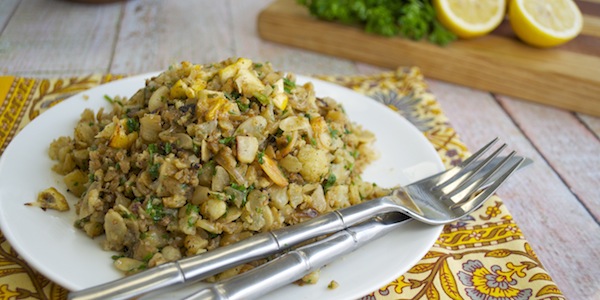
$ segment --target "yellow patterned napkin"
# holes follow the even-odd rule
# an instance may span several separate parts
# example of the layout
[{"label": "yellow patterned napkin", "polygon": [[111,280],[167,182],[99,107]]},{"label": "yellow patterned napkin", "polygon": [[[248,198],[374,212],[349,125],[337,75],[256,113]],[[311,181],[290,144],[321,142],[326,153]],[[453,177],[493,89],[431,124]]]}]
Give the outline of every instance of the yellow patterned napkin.
[{"label": "yellow patterned napkin", "polygon": [[[561,292],[547,273],[502,202],[497,196],[493,196],[484,206],[466,218],[445,226],[439,238],[427,254],[405,274],[361,299],[462,299],[485,300],[564,299]],[[403,116],[422,131],[437,151],[446,167],[458,164],[470,153],[459,140],[433,95],[429,93],[418,68],[406,68],[395,71],[366,76],[319,76],[319,78],[345,86],[380,101]],[[38,115],[50,107],[72,95],[103,83],[121,78],[113,75],[91,75],[83,77],[43,79],[33,79],[14,77],[0,77],[0,155],[17,132]],[[14,252],[0,231],[0,300],[31,298],[40,299],[65,299],[67,294],[66,290],[48,280],[35,271]]]}]

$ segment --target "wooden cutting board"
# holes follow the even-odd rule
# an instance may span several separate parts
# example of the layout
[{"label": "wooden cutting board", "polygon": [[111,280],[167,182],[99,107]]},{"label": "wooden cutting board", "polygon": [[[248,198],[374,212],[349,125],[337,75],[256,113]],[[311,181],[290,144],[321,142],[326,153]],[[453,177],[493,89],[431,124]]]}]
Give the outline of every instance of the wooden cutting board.
[{"label": "wooden cutting board", "polygon": [[584,14],[584,28],[582,34],[566,44],[555,48],[540,49],[525,45],[517,39],[507,20],[490,35],[472,40],[459,40],[445,47],[434,45],[424,41],[416,42],[400,38],[388,38],[365,33],[361,28],[317,20],[309,14],[307,9],[297,4],[295,0],[277,0],[260,13],[258,20],[258,30],[261,37],[267,40],[385,67],[414,66],[420,67],[425,76],[475,88],[546,104],[570,110],[600,116],[600,0],[576,1]]}]

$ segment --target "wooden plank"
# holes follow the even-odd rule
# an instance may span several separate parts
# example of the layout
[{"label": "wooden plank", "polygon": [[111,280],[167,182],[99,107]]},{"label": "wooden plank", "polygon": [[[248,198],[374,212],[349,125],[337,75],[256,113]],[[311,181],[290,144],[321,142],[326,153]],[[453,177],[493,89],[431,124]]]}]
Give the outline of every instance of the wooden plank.
[{"label": "wooden plank", "polygon": [[68,75],[97,72],[106,72],[112,51],[116,33],[115,29],[121,7],[120,3],[105,4],[97,6],[60,1],[31,0],[20,3],[1,35],[2,43],[2,55],[0,55],[0,66],[14,75],[38,76],[59,75]]},{"label": "wooden plank", "polygon": [[[453,126],[470,149],[476,149],[487,142],[492,137],[497,136],[520,154],[531,158],[535,161],[531,167],[517,174],[502,187],[498,193],[543,264],[567,299],[596,299],[600,283],[600,228],[588,211],[581,204],[552,167],[556,164],[555,157],[544,157],[537,151],[544,147],[553,147],[564,150],[564,155],[574,162],[578,160],[577,152],[568,150],[573,148],[561,142],[553,144],[538,144],[547,135],[531,130],[523,133],[503,108],[487,93],[469,88],[461,88],[455,85],[435,80],[428,80],[430,90],[434,93]],[[573,128],[567,123],[564,130],[557,132],[553,140],[569,140],[569,135],[581,133],[569,133]],[[525,114],[538,119],[544,115],[536,110],[532,110]],[[566,121],[561,119],[555,122],[561,125]],[[535,143],[530,142],[528,138],[532,139]]]},{"label": "wooden plank", "polygon": [[1,33],[12,16],[14,12],[20,1],[21,0],[5,0],[0,2],[0,33]]},{"label": "wooden plank", "polygon": [[578,116],[583,123],[595,134],[596,138],[600,138],[600,119],[599,117],[595,117],[583,114],[578,114]]},{"label": "wooden plank", "polygon": [[582,30],[582,34],[596,37],[600,37],[600,20],[598,17],[584,16],[584,24],[586,25]]},{"label": "wooden plank", "polygon": [[546,106],[534,104],[516,100],[509,97],[499,97],[501,103],[525,135],[529,136],[531,141],[571,190],[594,217],[596,221],[600,220],[600,189],[588,187],[600,184],[600,141],[574,114]]},{"label": "wooden plank", "polygon": [[[259,33],[264,39],[328,54],[392,68],[403,65],[415,65],[420,67],[426,76],[476,88],[500,93],[576,111],[584,111],[589,114],[600,116],[600,55],[594,55],[600,48],[592,47],[592,54],[584,54],[561,47],[553,49],[539,49],[527,46],[515,39],[495,34],[472,40],[460,40],[446,47],[440,47],[424,42],[415,42],[399,38],[388,38],[366,34],[359,28],[316,20],[309,15],[306,9],[298,5],[292,0],[278,0],[261,12],[258,19]],[[581,36],[580,40],[589,42],[589,37]],[[571,44],[578,43],[576,38]]]},{"label": "wooden plank", "polygon": [[235,55],[240,56],[247,57],[257,61],[268,61],[272,63],[273,67],[279,70],[305,75],[312,75],[324,73],[346,75],[357,73],[356,64],[346,59],[334,57],[315,52],[309,52],[300,49],[258,39],[258,33],[256,17],[262,10],[272,2],[272,0],[262,0],[260,1],[231,1],[231,19],[233,23],[232,33],[232,37],[235,42]]},{"label": "wooden plank", "polygon": [[177,1],[155,1],[129,1],[125,3],[126,7],[124,13],[115,53],[110,71],[114,73],[125,73],[134,74],[164,70],[170,65],[185,60],[195,63],[207,63],[221,60],[234,55],[234,42],[231,38],[231,20],[227,3],[222,1],[193,0]]}]

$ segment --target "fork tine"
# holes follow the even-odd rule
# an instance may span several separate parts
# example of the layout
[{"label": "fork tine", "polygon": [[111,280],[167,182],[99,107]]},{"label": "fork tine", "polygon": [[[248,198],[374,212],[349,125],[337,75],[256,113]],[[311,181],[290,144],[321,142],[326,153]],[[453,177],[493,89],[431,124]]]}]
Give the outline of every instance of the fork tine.
[{"label": "fork tine", "polygon": [[464,168],[466,167],[473,162],[477,160],[499,140],[498,136],[491,141],[483,147],[473,154],[459,165],[460,166]]},{"label": "fork tine", "polygon": [[499,187],[515,172],[523,162],[526,158],[521,158],[509,169],[491,185],[485,189],[478,195],[468,201],[461,203],[457,203],[450,207],[450,208],[455,210],[460,209],[464,213],[469,213],[475,210],[487,200],[492,194],[496,192]]},{"label": "fork tine", "polygon": [[[468,183],[473,184],[470,180],[496,157],[506,148],[506,144],[504,144],[497,149],[489,156],[482,161],[479,165],[475,166],[473,170],[461,175],[461,177],[452,180],[445,184],[444,189],[446,194],[442,200],[446,200],[451,198],[464,191],[463,187]],[[501,167],[512,156],[508,155],[510,156],[503,160],[491,170],[487,173],[490,175]],[[477,180],[476,182],[482,183],[486,180]],[[486,179],[490,177],[487,175]]]},{"label": "fork tine", "polygon": [[[481,186],[497,172],[517,153],[513,151],[495,167],[491,170],[484,176],[481,177],[477,180],[473,182],[463,189],[450,197],[460,195],[459,200],[455,201],[455,204],[451,207],[456,207],[470,200],[474,194],[480,191]],[[518,163],[522,163],[521,159]],[[508,173],[512,168],[507,171]],[[497,179],[501,181],[501,178]]]},{"label": "fork tine", "polygon": [[455,181],[455,178],[460,174],[467,168],[475,162],[496,143],[499,139],[497,137],[474,153],[460,164],[459,165],[448,170],[440,175],[439,180],[440,184],[436,185],[437,186],[433,188],[438,190],[443,188]]},{"label": "fork tine", "polygon": [[513,151],[505,158],[493,168],[484,175],[474,181],[469,183],[468,185],[462,184],[461,187],[457,188],[452,192],[447,194],[444,199],[448,199],[459,198],[456,200],[454,200],[454,206],[458,205],[470,199],[474,193],[478,192],[484,183],[503,167],[515,154],[515,151]]}]

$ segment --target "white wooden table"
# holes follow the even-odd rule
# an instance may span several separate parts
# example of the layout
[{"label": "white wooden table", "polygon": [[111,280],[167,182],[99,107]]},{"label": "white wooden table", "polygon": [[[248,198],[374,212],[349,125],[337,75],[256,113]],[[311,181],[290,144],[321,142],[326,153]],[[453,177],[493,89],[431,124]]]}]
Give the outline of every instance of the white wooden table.
[{"label": "white wooden table", "polygon": [[[382,71],[376,67],[270,43],[259,38],[256,29],[256,16],[270,1],[235,1],[181,0],[177,1],[141,0],[94,5],[55,0],[1,0],[0,5],[0,75],[50,77],[102,73],[135,74],[165,69],[170,64],[184,60],[200,63],[217,61],[234,56],[248,57],[258,61],[271,61],[276,68],[302,74],[366,74]],[[548,271],[568,299],[600,299],[600,118],[588,116],[434,80],[427,80],[431,91],[436,95],[446,114],[464,142],[473,150],[493,137],[499,137],[520,153],[533,159],[535,164],[515,180],[511,180],[498,192]]]}]

